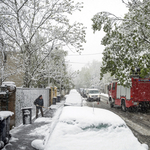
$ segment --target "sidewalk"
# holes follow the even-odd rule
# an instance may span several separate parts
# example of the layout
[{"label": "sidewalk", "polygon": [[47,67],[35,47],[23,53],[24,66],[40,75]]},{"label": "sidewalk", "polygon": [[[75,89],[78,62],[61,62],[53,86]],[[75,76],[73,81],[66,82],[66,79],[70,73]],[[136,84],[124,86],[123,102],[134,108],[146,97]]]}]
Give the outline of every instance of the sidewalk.
[{"label": "sidewalk", "polygon": [[[34,120],[32,120],[32,124],[24,125],[22,125],[11,130],[10,131],[12,137],[11,138],[9,142],[2,150],[36,150],[31,146],[31,142],[36,139],[44,139],[46,131],[48,131],[49,128],[52,122],[52,118],[54,115],[54,114],[56,111],[57,110],[64,105],[64,100],[60,100],[62,101],[58,103],[55,104],[57,105],[51,105],[49,109],[45,112],[44,113],[44,117],[40,117]],[[41,131],[44,130],[44,131],[42,134]]]}]

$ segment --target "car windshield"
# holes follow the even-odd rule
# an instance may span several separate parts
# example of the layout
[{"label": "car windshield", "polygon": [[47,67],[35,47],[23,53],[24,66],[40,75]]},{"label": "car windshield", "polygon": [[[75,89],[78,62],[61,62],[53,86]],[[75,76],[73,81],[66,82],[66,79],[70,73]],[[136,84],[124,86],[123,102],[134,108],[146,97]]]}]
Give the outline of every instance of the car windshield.
[{"label": "car windshield", "polygon": [[96,125],[97,124],[90,124],[86,125],[86,123],[81,124],[77,121],[76,120],[72,120],[68,121],[60,121],[69,125],[77,126],[83,130],[85,131],[89,130],[88,131],[92,130],[90,131],[103,130],[108,130],[108,128],[112,131],[115,129],[123,128],[127,128],[127,126],[125,124],[115,125],[105,123],[101,123]]},{"label": "car windshield", "polygon": [[92,94],[96,94],[100,92],[97,90],[90,90],[89,93]]}]

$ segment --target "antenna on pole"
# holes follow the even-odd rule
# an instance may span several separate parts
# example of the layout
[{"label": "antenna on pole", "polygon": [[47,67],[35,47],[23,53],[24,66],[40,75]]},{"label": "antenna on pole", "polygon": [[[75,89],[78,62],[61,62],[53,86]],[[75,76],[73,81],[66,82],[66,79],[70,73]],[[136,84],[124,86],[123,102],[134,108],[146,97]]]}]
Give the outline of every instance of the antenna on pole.
[{"label": "antenna on pole", "polygon": [[94,112],[94,101],[93,103],[93,114]]}]

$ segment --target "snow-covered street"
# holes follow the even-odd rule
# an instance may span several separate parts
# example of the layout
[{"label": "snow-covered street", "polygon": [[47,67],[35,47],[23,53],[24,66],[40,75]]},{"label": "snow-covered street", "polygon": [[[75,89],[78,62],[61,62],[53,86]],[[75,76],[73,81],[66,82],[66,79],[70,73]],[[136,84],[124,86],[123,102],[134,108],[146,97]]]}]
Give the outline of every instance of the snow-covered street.
[{"label": "snow-covered street", "polygon": [[0,150],[104,150],[150,150],[150,46],[150,0],[44,0],[0,0],[0,87]]},{"label": "snow-covered street", "polygon": [[[106,148],[104,141],[101,143],[95,141],[98,137],[98,130],[94,131],[91,138],[88,136],[89,132],[82,133],[84,136],[84,138],[75,137],[80,130],[76,128],[80,126],[83,128],[87,125],[83,122],[86,120],[93,125],[103,118],[106,123],[108,119],[111,125],[114,121],[116,116],[110,117],[112,115],[107,112],[107,110],[111,111],[119,116],[123,119],[122,121],[119,119],[115,124],[120,122],[122,124],[124,120],[128,126],[133,132],[135,137],[137,137],[139,142],[143,144],[141,149],[139,144],[136,144],[136,149],[142,150],[149,150],[145,147],[149,146],[150,135],[149,134],[149,127],[148,121],[149,113],[145,114],[143,113],[137,114],[139,113],[122,112],[120,108],[110,108],[108,103],[104,99],[99,102],[88,102],[81,97],[83,101],[82,107],[78,106],[79,107],[77,112],[74,112],[72,107],[76,110],[76,105],[70,106],[66,106],[64,110],[64,106],[65,101],[61,101],[61,102],[51,106],[51,109],[45,113],[45,115],[43,118],[41,117],[35,120],[33,124],[29,125],[23,125],[17,128],[12,129],[11,132],[12,136],[10,142],[2,150],[11,150],[12,148],[16,149],[31,150],[35,148],[40,150],[44,150],[44,149],[48,150],[49,145],[51,146],[51,142],[55,143],[52,147],[56,146],[59,140],[59,144],[58,148],[66,146],[67,147],[69,143],[65,142],[63,137],[65,132],[65,137],[67,141],[67,137],[71,140],[73,137],[74,144],[77,143],[80,145],[81,150],[82,150],[82,138],[86,142],[91,143],[91,139],[93,139],[93,144],[96,144],[94,148],[101,146]],[[80,121],[82,121],[82,124],[78,124],[78,121],[72,122],[72,123],[68,120],[70,122],[68,127],[64,126],[57,127],[57,123],[58,124],[60,118],[63,123],[65,118],[69,115],[67,114],[61,115],[63,111],[69,108],[70,116],[68,119],[76,116],[80,116]],[[77,96],[73,91],[72,96],[67,94],[65,98],[70,97],[67,101],[71,100],[79,102],[79,99],[75,99],[74,97],[79,98],[77,92]],[[117,129],[112,137],[119,136],[120,138],[121,134],[118,132],[121,132],[120,128],[117,132]],[[110,136],[106,139],[110,141],[110,142],[115,139]],[[91,109],[92,113],[93,111],[94,116],[87,119],[91,115],[89,111]],[[104,134],[105,135],[107,131],[102,132],[103,130],[99,130],[101,131],[100,135]],[[132,141],[130,146],[134,148],[134,142]],[[112,134],[113,133],[109,127],[108,131]],[[128,132],[129,139],[133,138]],[[67,136],[66,128],[70,132]],[[103,138],[100,140],[104,140],[105,136],[99,136]],[[72,130],[70,125],[73,125],[74,129]],[[59,136],[54,137],[57,132]],[[122,142],[120,146],[124,144],[124,140]],[[78,144],[73,146],[78,148]],[[71,144],[69,150],[72,150]],[[106,118],[105,113],[110,115],[108,115]],[[111,146],[115,148],[115,144]],[[87,147],[91,150],[90,146]],[[70,138],[68,136],[72,134]],[[94,136],[95,132],[97,135]],[[89,109],[87,112],[87,107]],[[88,137],[87,140],[86,141],[86,137]],[[118,150],[123,150],[122,148]],[[84,110],[83,112],[80,110]],[[95,116],[97,113],[97,117]],[[93,138],[97,138],[94,140]],[[126,127],[124,133],[125,133]]]},{"label": "snow-covered street", "polygon": [[[44,117],[40,117],[36,119],[34,119],[32,124],[23,125],[23,124],[18,127],[13,128],[15,129],[10,130],[11,138],[9,142],[3,149],[4,150],[34,150],[34,146],[33,148],[32,143],[35,140],[40,141],[44,139],[47,135],[51,129],[51,124],[54,124],[57,117],[58,112],[58,111],[60,112],[63,107],[64,103],[64,100],[60,100],[62,101],[60,102],[55,105],[51,105],[50,109],[48,110],[44,113]],[[55,113],[58,109],[57,113],[56,115]],[[39,148],[39,144],[35,146],[38,146]]]}]

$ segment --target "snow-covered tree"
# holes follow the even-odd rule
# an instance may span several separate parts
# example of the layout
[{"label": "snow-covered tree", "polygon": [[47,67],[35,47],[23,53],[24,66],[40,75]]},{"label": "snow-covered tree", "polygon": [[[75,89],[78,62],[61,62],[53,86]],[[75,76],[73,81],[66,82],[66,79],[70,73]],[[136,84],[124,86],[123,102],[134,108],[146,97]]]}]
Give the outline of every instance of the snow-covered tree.
[{"label": "snow-covered tree", "polygon": [[123,3],[125,3],[129,10],[127,14],[125,14],[124,18],[120,18],[109,12],[102,12],[98,13],[92,18],[93,24],[92,26],[94,31],[100,31],[103,27],[103,31],[107,34],[102,38],[101,44],[105,46],[105,48],[103,54],[103,64],[101,68],[101,76],[102,78],[104,73],[110,72],[112,77],[114,74],[115,76],[120,82],[120,84],[125,85],[129,85],[130,83],[130,78],[133,73],[135,73],[141,77],[144,77],[150,73],[150,19],[149,21],[150,13],[150,1],[148,0],[132,0],[127,2],[123,1]]},{"label": "snow-covered tree", "polygon": [[[35,87],[39,87],[54,86],[58,87],[60,90],[61,85],[63,85],[63,81],[65,76],[67,73],[67,65],[65,63],[65,57],[67,54],[67,52],[63,50],[61,50],[61,48],[56,47],[46,59],[44,60],[42,64],[37,71],[36,75],[31,79],[31,83],[30,86]],[[42,58],[40,57],[37,58],[42,60],[42,59],[46,57],[44,56],[48,54],[47,53],[43,53],[43,54],[39,56],[42,56]],[[35,61],[33,60],[33,62],[37,62]],[[35,58],[36,60],[36,57]]]},{"label": "snow-covered tree", "polygon": [[[17,58],[20,62],[17,67],[21,67],[24,74],[24,86],[29,87],[32,79],[36,76],[37,72],[42,69],[41,66],[46,58],[52,51],[56,45],[65,45],[74,47],[78,51],[82,50],[82,42],[85,42],[85,29],[81,23],[74,22],[74,24],[70,24],[67,18],[67,14],[72,14],[73,12],[82,8],[82,3],[75,3],[71,0],[30,0],[32,1],[26,0],[13,0],[9,1],[5,0],[0,0],[0,8],[1,10],[0,15],[0,19],[1,33],[8,51],[13,51],[17,52]],[[39,56],[43,53],[40,51],[47,51],[47,56]]]},{"label": "snow-covered tree", "polygon": [[75,80],[76,89],[77,88],[100,88],[101,81],[100,80],[100,72],[101,62],[95,61],[93,61],[93,62],[89,64],[85,67],[82,68],[77,77]]}]

